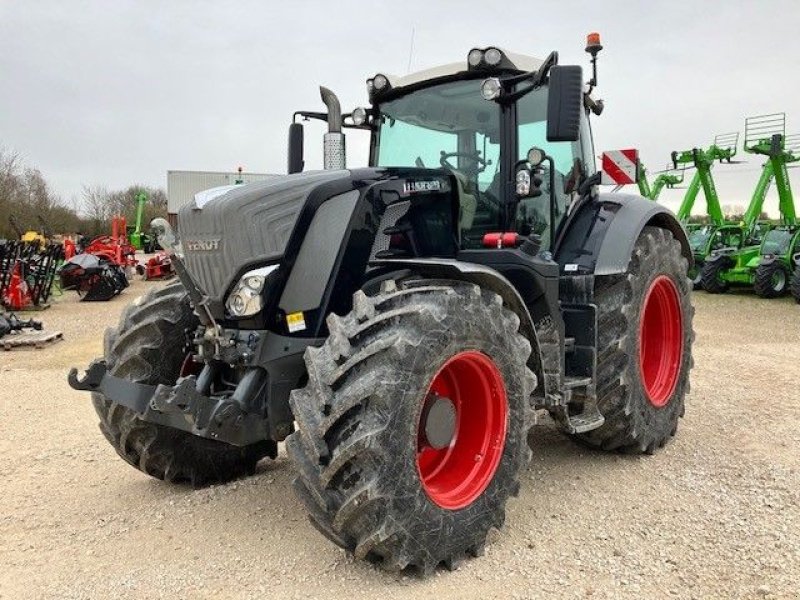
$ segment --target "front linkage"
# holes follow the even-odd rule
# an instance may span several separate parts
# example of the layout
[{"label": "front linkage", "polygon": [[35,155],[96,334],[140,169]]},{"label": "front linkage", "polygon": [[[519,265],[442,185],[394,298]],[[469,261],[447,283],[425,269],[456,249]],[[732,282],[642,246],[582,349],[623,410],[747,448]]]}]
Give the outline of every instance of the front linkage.
[{"label": "front linkage", "polygon": [[[84,377],[79,378],[77,369],[72,368],[67,380],[73,389],[99,393],[137,414],[140,419],[188,432],[194,435],[238,446],[247,446],[267,439],[282,440],[291,432],[292,418],[287,408],[288,394],[302,374],[302,361],[297,358],[310,343],[264,331],[240,330],[220,330],[211,336],[207,327],[199,326],[193,341],[199,357],[211,357],[198,374],[184,374],[174,385],[141,383],[110,374],[106,360],[95,360],[89,366]],[[244,372],[232,393],[228,389],[216,394],[212,384],[225,364],[240,366]],[[200,364],[187,357],[185,372],[195,370]]]}]

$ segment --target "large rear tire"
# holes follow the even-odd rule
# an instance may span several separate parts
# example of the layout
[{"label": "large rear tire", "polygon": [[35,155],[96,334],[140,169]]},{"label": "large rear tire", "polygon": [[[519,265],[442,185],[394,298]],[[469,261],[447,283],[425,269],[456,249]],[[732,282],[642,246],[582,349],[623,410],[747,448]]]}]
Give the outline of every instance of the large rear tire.
[{"label": "large rear tire", "polygon": [[465,557],[481,555],[489,529],[504,524],[506,499],[518,492],[520,475],[531,458],[526,436],[535,416],[529,400],[537,380],[526,365],[532,346],[519,332],[519,317],[502,306],[501,297],[470,284],[417,280],[398,283],[388,280],[374,298],[357,292],[353,311],[345,317],[329,316],[330,336],[322,347],[307,349],[308,385],[292,393],[291,404],[299,429],[287,439],[287,451],[299,474],[294,487],[308,509],[312,523],[333,542],[360,557],[393,571],[413,567],[428,575],[441,563],[452,569]]},{"label": "large rear tire", "polygon": [[602,426],[589,432],[575,435],[581,441],[600,449],[651,454],[663,445],[676,433],[679,418],[684,415],[684,399],[689,390],[689,372],[693,364],[692,353],[693,332],[692,328],[693,308],[691,304],[690,281],[687,276],[687,260],[682,256],[680,244],[668,230],[647,226],[638,239],[625,275],[599,278],[595,291],[595,302],[598,306],[599,346],[597,385],[598,407],[605,420]]},{"label": "large rear tire", "polygon": [[754,281],[754,291],[760,297],[769,299],[779,297],[787,292],[789,276],[780,261],[776,260],[769,263],[759,265],[756,270]]},{"label": "large rear tire", "polygon": [[[188,482],[195,486],[226,481],[253,473],[257,462],[265,456],[276,457],[277,445],[271,440],[245,447],[238,447],[217,441],[199,437],[183,431],[139,419],[136,413],[109,400],[99,393],[93,393],[93,402],[100,421],[100,429],[121,457],[137,469],[155,478],[172,482]],[[188,339],[199,324],[182,284],[177,282],[149,292],[126,308],[116,329],[107,329],[105,339],[105,359],[111,374],[141,383],[152,384],[174,384],[181,373],[187,355]]]}]

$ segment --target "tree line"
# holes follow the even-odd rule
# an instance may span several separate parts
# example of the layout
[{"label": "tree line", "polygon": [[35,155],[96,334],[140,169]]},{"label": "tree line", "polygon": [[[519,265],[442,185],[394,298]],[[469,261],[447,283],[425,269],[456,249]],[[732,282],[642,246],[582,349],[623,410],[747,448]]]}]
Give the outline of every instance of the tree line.
[{"label": "tree line", "polygon": [[111,219],[118,215],[125,216],[128,226],[134,226],[137,206],[136,197],[141,191],[147,194],[148,200],[144,207],[143,229],[147,230],[149,221],[158,216],[165,217],[167,212],[167,200],[165,190],[133,184],[122,190],[110,190],[103,185],[84,186],[80,199],[71,206],[53,191],[39,169],[25,165],[19,155],[0,149],[0,239],[17,239],[17,233],[11,223],[12,215],[24,231],[33,230],[59,235],[70,235],[81,234],[89,237],[111,233]]}]

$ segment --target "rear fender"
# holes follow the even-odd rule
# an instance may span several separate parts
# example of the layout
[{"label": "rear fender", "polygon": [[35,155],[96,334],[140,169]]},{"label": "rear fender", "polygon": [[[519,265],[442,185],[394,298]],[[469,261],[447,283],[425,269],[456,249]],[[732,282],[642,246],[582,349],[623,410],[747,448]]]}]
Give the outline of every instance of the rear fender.
[{"label": "rear fender", "polygon": [[680,242],[682,253],[691,269],[695,261],[685,231],[673,213],[664,207],[643,197],[629,194],[614,193],[610,194],[600,194],[593,200],[578,207],[577,214],[571,216],[566,225],[567,231],[563,233],[555,253],[555,257],[563,272],[569,274],[592,274],[600,276],[626,273],[637,238],[646,226],[653,226],[668,230]]}]

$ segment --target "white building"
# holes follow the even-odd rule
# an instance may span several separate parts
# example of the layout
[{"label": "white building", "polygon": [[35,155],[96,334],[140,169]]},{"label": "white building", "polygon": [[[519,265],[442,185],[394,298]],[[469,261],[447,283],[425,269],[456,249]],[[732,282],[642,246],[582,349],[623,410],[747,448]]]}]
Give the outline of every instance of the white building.
[{"label": "white building", "polygon": [[192,201],[196,193],[215,187],[260,181],[276,175],[275,174],[236,172],[184,171],[175,171],[169,170],[167,175],[168,218],[173,227],[177,222],[177,214],[181,207]]}]

